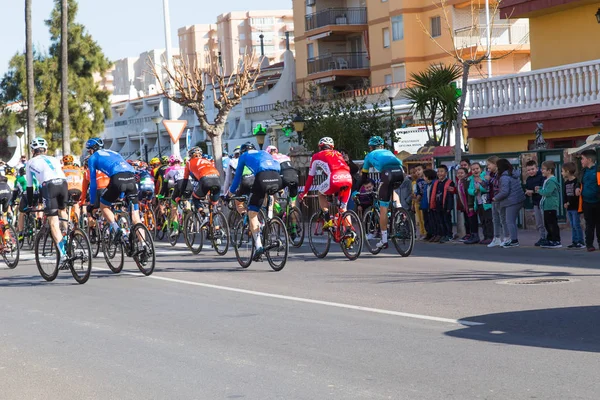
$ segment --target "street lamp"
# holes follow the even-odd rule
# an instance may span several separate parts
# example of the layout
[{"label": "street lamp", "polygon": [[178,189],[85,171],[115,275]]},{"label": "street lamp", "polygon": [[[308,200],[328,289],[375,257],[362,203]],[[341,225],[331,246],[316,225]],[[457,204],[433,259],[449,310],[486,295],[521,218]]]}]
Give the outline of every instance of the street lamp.
[{"label": "street lamp", "polygon": [[292,121],[293,126],[298,135],[298,140],[300,144],[300,139],[305,127],[305,121],[301,114],[297,114]]},{"label": "street lamp", "polygon": [[18,148],[19,156],[21,157],[23,156],[22,151],[22,144],[21,140],[24,135],[25,131],[24,128],[19,128],[15,133],[18,139]]},{"label": "street lamp", "polygon": [[600,24],[600,8],[599,8],[596,13],[595,15],[598,23]]},{"label": "street lamp", "polygon": [[395,129],[394,118],[394,114],[393,101],[399,92],[401,88],[393,86],[389,86],[384,89],[388,97],[390,104],[390,141],[392,152],[394,148],[395,135],[394,131]]},{"label": "street lamp", "polygon": [[156,117],[152,117],[152,122],[156,124],[157,128],[157,141],[159,157],[162,157],[162,155],[160,143],[160,124],[163,120],[163,117],[161,116],[154,116]]},{"label": "street lamp", "polygon": [[257,124],[253,131],[253,134],[256,138],[258,144],[261,150],[263,149],[264,141],[265,143],[265,138],[267,133],[266,129],[261,125],[263,124]]}]

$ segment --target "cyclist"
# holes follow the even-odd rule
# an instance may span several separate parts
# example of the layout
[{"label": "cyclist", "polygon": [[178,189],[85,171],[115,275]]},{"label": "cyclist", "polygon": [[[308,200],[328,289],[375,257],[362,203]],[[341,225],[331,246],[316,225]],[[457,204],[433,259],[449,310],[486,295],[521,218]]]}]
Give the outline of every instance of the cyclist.
[{"label": "cyclist", "polygon": [[170,236],[175,237],[179,235],[179,219],[177,218],[178,212],[176,199],[178,199],[184,191],[191,190],[191,188],[186,188],[190,181],[187,181],[185,188],[183,185],[185,169],[181,164],[181,158],[172,154],[169,160],[170,167],[165,171],[163,186],[168,185],[169,188],[173,188],[173,193],[171,203],[170,223],[173,228]]},{"label": "cyclist", "polygon": [[247,142],[241,146],[240,150],[241,154],[233,181],[229,189],[228,193],[234,193],[240,185],[245,167],[247,167],[253,174],[255,178],[248,203],[248,214],[250,226],[255,244],[255,260],[260,259],[264,251],[260,235],[260,227],[257,215],[267,195],[275,193],[281,189],[281,180],[279,163],[273,159],[271,155],[263,151],[256,151],[254,144]]},{"label": "cyclist", "polygon": [[318,187],[318,192],[319,205],[324,214],[325,222],[323,226],[323,230],[327,230],[334,226],[330,216],[327,196],[337,194],[340,202],[339,210],[341,214],[346,211],[347,204],[351,193],[352,183],[352,179],[349,167],[344,160],[342,154],[334,149],[334,142],[332,138],[328,137],[322,137],[319,142],[319,151],[312,156],[307,180],[305,184],[304,191],[299,197],[300,202],[310,190],[314,177],[319,169],[325,173],[326,177],[324,181]]},{"label": "cyclist", "polygon": [[222,188],[222,192],[226,193],[231,184],[234,175],[237,167],[240,154],[240,146],[236,146],[234,150],[233,155],[228,164],[227,168],[224,168],[225,176],[225,180],[224,184]]},{"label": "cyclist", "polygon": [[[109,224],[112,241],[120,239],[122,231],[115,220],[115,218],[110,206],[120,198],[121,194],[125,194],[126,198],[132,203],[133,209],[131,216],[133,224],[141,223],[137,193],[137,187],[135,181],[134,169],[124,160],[120,154],[111,150],[105,150],[103,140],[99,138],[91,138],[86,143],[86,148],[91,155],[88,160],[88,164],[90,177],[96,176],[96,171],[101,171],[110,178],[109,183],[104,193],[100,198],[100,208],[104,217]],[[98,188],[97,181],[91,178],[90,187],[90,198],[95,199]]]},{"label": "cyclist", "polygon": [[19,175],[16,180],[15,188],[13,191],[13,204],[18,198],[20,199],[18,209],[19,211],[17,228],[18,230],[18,240],[23,242],[24,236],[25,214],[24,212],[26,208],[34,208],[38,206],[39,202],[39,183],[34,175],[33,178],[33,201],[28,204],[27,194],[27,190],[26,168],[22,166],[19,170]]},{"label": "cyclist", "polygon": [[27,204],[33,204],[34,190],[34,176],[40,184],[40,193],[44,206],[44,213],[47,215],[50,228],[51,235],[58,247],[60,254],[60,263],[63,264],[67,257],[65,247],[67,237],[62,235],[61,227],[66,230],[66,223],[60,224],[59,217],[65,220],[67,219],[66,209],[66,205],[68,198],[68,187],[67,180],[60,163],[55,157],[50,157],[46,155],[48,147],[47,142],[42,138],[38,137],[33,140],[30,145],[33,157],[26,165],[27,195]]},{"label": "cyclist", "polygon": [[[100,197],[104,192],[109,183],[110,179],[106,174],[98,170],[96,172],[96,179],[97,189],[95,199],[90,199],[88,190],[90,183],[90,175],[88,165],[89,155],[84,161],[83,165],[84,171],[84,175],[82,185],[82,192],[79,201],[79,205],[80,207],[88,201],[89,205],[87,207],[88,226],[92,228],[95,227],[96,222],[93,211],[100,207]],[[96,242],[96,230],[90,230],[90,242],[95,245]]]},{"label": "cyclist", "polygon": [[368,173],[370,168],[373,168],[380,173],[381,180],[378,192],[380,211],[381,240],[376,246],[383,249],[388,248],[388,234],[387,230],[388,222],[388,210],[389,204],[392,199],[399,205],[399,197],[394,191],[394,187],[400,185],[404,179],[404,174],[402,168],[402,161],[397,158],[390,150],[384,149],[384,140],[379,136],[374,136],[369,139],[368,144],[370,151],[364,160],[362,168],[362,180],[364,184],[369,180]]},{"label": "cyclist", "polygon": [[165,184],[165,179],[164,178],[166,171],[169,167],[169,157],[163,156],[160,160],[160,165],[156,168],[154,173],[155,185],[155,194],[164,197],[168,196],[168,185]]},{"label": "cyclist", "polygon": [[83,170],[79,167],[74,164],[74,157],[71,155],[65,155],[63,158],[63,167],[62,169],[67,179],[69,200],[71,200],[75,203],[73,207],[76,215],[79,220],[80,217],[80,207],[78,201],[80,198],[82,193],[83,179]]},{"label": "cyclist", "polygon": [[297,170],[292,167],[291,160],[289,156],[279,153],[277,147],[269,145],[266,150],[274,159],[280,163],[282,181],[283,189],[288,188],[288,193],[291,199],[291,203],[292,207],[295,206],[296,197],[298,193],[299,175]]},{"label": "cyclist", "polygon": [[7,182],[11,189],[11,193],[13,189],[14,191],[16,180],[15,172],[16,172],[14,167],[7,166],[5,170],[5,175],[7,179]]},{"label": "cyclist", "polygon": [[195,200],[203,199],[210,193],[211,202],[214,206],[219,199],[221,191],[220,183],[220,176],[218,171],[212,162],[201,157],[202,155],[200,147],[194,147],[188,152],[189,158],[185,168],[183,182],[183,187],[187,187],[190,175],[196,182],[195,187],[192,195]]},{"label": "cyclist", "polygon": [[150,171],[146,168],[143,163],[140,163],[135,172],[136,177],[136,181],[138,185],[139,193],[138,197],[140,201],[143,199],[152,200],[154,196],[155,183],[152,175]]}]

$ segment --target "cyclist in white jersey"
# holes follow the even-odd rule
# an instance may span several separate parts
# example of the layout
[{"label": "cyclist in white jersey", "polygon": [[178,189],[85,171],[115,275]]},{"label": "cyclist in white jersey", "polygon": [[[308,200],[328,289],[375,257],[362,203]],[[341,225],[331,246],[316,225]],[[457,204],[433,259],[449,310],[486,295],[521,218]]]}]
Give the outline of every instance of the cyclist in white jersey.
[{"label": "cyclist in white jersey", "polygon": [[[66,205],[68,198],[68,186],[66,178],[61,165],[58,159],[46,155],[48,145],[45,139],[38,137],[31,142],[30,147],[34,156],[26,165],[27,194],[28,204],[33,204],[33,177],[35,176],[40,185],[40,194],[43,200],[44,212],[47,216],[52,236],[60,251],[60,263],[63,264],[66,258],[66,252],[65,250],[66,238],[62,235],[58,217],[67,220]],[[66,229],[66,222],[63,227]]]}]

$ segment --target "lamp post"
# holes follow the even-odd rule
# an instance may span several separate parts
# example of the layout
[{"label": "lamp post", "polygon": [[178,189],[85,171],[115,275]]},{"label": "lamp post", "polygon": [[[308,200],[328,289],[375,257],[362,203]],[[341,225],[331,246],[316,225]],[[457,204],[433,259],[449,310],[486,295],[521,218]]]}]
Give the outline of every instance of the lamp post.
[{"label": "lamp post", "polygon": [[394,150],[395,134],[394,114],[393,101],[399,92],[401,88],[393,86],[390,86],[384,89],[388,97],[390,105],[390,143],[392,151]]},{"label": "lamp post", "polygon": [[[143,147],[144,138],[150,131],[146,128],[140,132],[139,140],[140,152],[140,159],[141,161],[144,157],[143,156]],[[147,163],[147,160],[146,161]]]},{"label": "lamp post", "polygon": [[297,114],[292,121],[294,129],[297,133],[299,142],[300,142],[301,135],[304,130],[306,121],[304,119],[300,114]]},{"label": "lamp post", "polygon": [[159,116],[154,116],[156,117],[152,117],[152,122],[156,124],[157,128],[157,141],[158,151],[159,157],[162,157],[162,153],[160,143],[160,124],[163,120],[163,117]]},{"label": "lamp post", "polygon": [[17,149],[19,153],[19,157],[21,157],[23,156],[22,141],[22,137],[24,136],[25,130],[24,128],[19,128],[15,133],[18,139],[18,144]]},{"label": "lamp post", "polygon": [[265,128],[261,124],[257,124],[253,131],[253,135],[257,138],[256,139],[261,151],[263,149],[264,141],[265,143],[265,138],[267,133]]}]

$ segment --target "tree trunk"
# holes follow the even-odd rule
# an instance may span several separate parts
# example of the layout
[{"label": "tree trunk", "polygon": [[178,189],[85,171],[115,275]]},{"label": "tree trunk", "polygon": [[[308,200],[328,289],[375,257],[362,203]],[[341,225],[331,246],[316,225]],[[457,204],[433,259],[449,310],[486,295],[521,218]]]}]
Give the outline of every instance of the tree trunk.
[{"label": "tree trunk", "polygon": [[[25,5],[26,42],[26,64],[27,86],[27,137],[25,137],[28,159],[30,155],[29,143],[34,139],[35,135],[35,90],[33,58],[32,30],[31,21],[31,14],[32,0],[26,0]],[[23,148],[20,149],[23,153]]]},{"label": "tree trunk", "polygon": [[71,154],[71,142],[69,120],[68,97],[68,0],[61,0],[61,64],[60,68],[61,72],[61,110],[63,134],[63,143],[62,145],[63,155]]},{"label": "tree trunk", "polygon": [[223,131],[222,130],[216,134],[211,136],[211,141],[213,148],[215,166],[219,172],[222,182],[224,178],[224,172],[222,162],[222,156],[223,152],[222,147],[222,135]]},{"label": "tree trunk", "polygon": [[462,135],[462,123],[464,112],[467,94],[467,90],[468,78],[471,64],[467,62],[463,62],[462,66],[463,70],[462,79],[462,86],[461,88],[462,92],[459,104],[456,121],[455,122],[455,160],[458,165],[462,157],[462,149],[461,145]]}]

